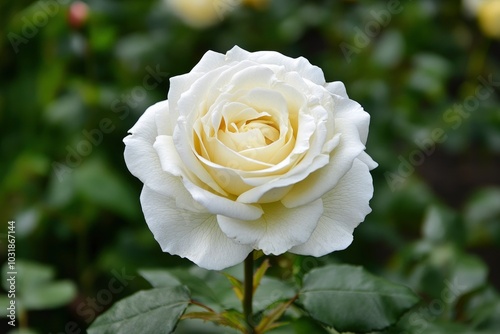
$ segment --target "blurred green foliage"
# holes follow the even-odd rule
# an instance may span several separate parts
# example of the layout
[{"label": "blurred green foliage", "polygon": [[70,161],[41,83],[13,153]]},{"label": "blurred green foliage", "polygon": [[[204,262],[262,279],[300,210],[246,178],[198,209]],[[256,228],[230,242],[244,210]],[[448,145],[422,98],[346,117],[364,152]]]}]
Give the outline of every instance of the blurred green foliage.
[{"label": "blurred green foliage", "polygon": [[[139,268],[186,266],[187,261],[162,253],[144,221],[139,204],[140,182],[129,173],[123,161],[123,137],[149,105],[166,98],[169,77],[188,72],[207,50],[225,52],[236,44],[250,51],[275,50],[292,57],[303,56],[324,70],[327,81],[343,80],[351,98],[361,103],[372,117],[367,150],[380,165],[373,173],[375,189],[371,213],[356,231],[353,245],[346,250],[320,259],[285,256],[273,257],[270,271],[275,277],[300,279],[306,271],[323,263],[340,262],[363,265],[371,271],[409,286],[423,298],[418,308],[408,313],[393,332],[424,333],[459,333],[492,332],[500,330],[500,272],[497,265],[500,246],[500,43],[482,35],[474,19],[467,16],[459,2],[398,1],[394,11],[389,10],[395,1],[272,0],[262,8],[241,7],[212,27],[202,30],[191,28],[170,13],[162,1],[88,0],[89,16],[78,28],[68,20],[69,1],[44,0],[32,1],[20,0],[0,3],[0,117],[1,137],[0,192],[1,256],[6,257],[6,221],[16,220],[16,253],[18,265],[35,272],[23,282],[30,285],[21,324],[39,333],[70,332],[86,328],[96,315],[118,300],[150,285],[136,273]],[[133,279],[123,281],[116,293],[106,294],[116,273],[125,270]],[[294,328],[314,328],[305,320],[295,320]],[[201,322],[179,328],[200,332]],[[12,329],[2,317],[1,332]],[[41,281],[29,283],[32,275]]]}]

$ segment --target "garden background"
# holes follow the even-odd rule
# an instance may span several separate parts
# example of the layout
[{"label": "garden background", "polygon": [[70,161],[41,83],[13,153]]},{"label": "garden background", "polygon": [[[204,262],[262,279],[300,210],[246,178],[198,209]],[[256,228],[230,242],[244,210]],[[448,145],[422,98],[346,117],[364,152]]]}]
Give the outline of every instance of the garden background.
[{"label": "garden background", "polygon": [[[291,280],[322,264],[337,262],[361,265],[374,273],[411,287],[423,300],[387,333],[493,333],[500,330],[500,145],[500,34],[482,15],[495,13],[495,9],[477,12],[458,1],[320,1],[278,0],[256,1],[219,0],[208,12],[180,14],[166,5],[166,1],[138,1],[88,0],[87,6],[67,0],[2,1],[0,5],[0,131],[1,135],[0,192],[0,260],[7,264],[8,221],[15,221],[16,282],[17,322],[23,333],[83,333],[93,319],[115,302],[149,285],[137,272],[142,268],[191,266],[188,260],[162,253],[144,221],[138,200],[142,184],[128,172],[123,159],[123,137],[148,106],[166,98],[170,77],[190,71],[208,49],[224,53],[235,45],[251,51],[274,50],[292,57],[303,56],[323,69],[327,81],[343,81],[351,98],[359,102],[372,117],[367,151],[380,165],[373,172],[375,191],[371,204],[373,211],[355,231],[353,244],[347,249],[318,259],[287,254],[271,258],[270,276]],[[195,321],[179,327],[178,333],[218,333],[222,330]],[[7,314],[7,266],[3,266],[0,314]],[[7,318],[0,318],[0,332],[12,330]],[[305,333],[308,324],[296,323],[295,333]]]}]

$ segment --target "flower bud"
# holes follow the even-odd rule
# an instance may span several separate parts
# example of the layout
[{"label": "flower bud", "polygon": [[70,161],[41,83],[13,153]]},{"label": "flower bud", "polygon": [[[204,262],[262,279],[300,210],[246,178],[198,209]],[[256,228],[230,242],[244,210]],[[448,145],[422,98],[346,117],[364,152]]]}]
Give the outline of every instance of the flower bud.
[{"label": "flower bud", "polygon": [[87,4],[83,2],[79,1],[74,1],[70,6],[68,12],[68,22],[71,27],[75,29],[78,29],[85,25],[88,19],[89,13],[89,8]]}]

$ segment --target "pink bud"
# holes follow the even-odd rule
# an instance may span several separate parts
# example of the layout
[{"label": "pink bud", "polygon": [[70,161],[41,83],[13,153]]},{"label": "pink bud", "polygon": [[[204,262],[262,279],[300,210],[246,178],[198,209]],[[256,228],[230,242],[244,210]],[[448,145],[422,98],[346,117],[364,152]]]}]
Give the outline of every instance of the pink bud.
[{"label": "pink bud", "polygon": [[81,28],[86,22],[88,18],[89,12],[89,8],[87,4],[81,1],[75,1],[70,5],[68,13],[68,20],[69,24],[72,28],[77,29]]}]

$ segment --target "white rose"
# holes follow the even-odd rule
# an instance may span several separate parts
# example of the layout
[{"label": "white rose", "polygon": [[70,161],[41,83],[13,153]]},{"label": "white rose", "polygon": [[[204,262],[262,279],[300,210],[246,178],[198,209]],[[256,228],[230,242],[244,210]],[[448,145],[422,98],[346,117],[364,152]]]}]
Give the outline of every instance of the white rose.
[{"label": "white rose", "polygon": [[163,251],[185,257],[206,269],[221,269],[240,263],[253,249],[260,249],[266,254],[281,254],[287,251],[298,254],[320,256],[345,248],[352,242],[354,229],[370,211],[369,202],[374,192],[370,172],[377,164],[364,152],[370,117],[357,102],[349,99],[341,82],[326,83],[322,70],[301,57],[294,59],[269,51],[250,53],[235,46],[225,55],[208,51],[190,73],[171,78],[168,99],[149,107],[125,139],[125,159],[130,171],[145,184],[140,198],[146,221]]}]

